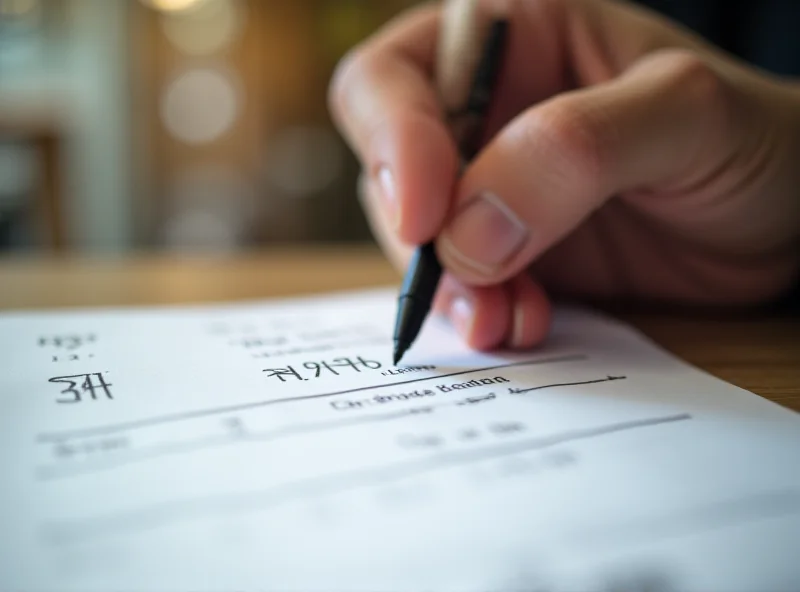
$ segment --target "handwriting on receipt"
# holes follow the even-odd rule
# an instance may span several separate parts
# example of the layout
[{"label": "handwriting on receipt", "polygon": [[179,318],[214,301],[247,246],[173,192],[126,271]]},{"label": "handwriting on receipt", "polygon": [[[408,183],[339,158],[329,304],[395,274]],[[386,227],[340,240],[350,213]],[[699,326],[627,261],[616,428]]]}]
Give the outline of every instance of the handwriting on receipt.
[{"label": "handwriting on receipt", "polygon": [[304,362],[299,370],[291,365],[278,368],[268,368],[263,370],[269,378],[278,379],[281,383],[293,380],[309,380],[332,375],[339,376],[344,372],[361,372],[365,370],[379,370],[382,366],[380,362],[366,359],[360,355],[354,358],[348,357],[341,357],[326,361],[314,361]]},{"label": "handwriting on receipt", "polygon": [[111,384],[107,383],[105,378],[101,372],[91,373],[52,377],[48,382],[67,386],[60,391],[61,397],[55,399],[56,403],[63,404],[69,404],[80,403],[88,400],[109,399],[113,399],[111,391]]}]

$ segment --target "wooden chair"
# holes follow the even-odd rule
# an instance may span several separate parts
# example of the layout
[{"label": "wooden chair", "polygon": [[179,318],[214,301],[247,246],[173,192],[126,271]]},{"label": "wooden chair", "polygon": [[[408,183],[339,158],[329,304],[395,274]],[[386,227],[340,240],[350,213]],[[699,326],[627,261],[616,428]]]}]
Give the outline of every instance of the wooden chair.
[{"label": "wooden chair", "polygon": [[64,197],[62,173],[63,146],[65,134],[65,127],[62,110],[56,105],[38,103],[18,98],[12,100],[0,97],[0,137],[10,137],[30,144],[34,147],[38,161],[38,186],[35,193],[34,213],[36,230],[41,245],[53,252],[64,252],[67,248],[67,241],[64,214]]}]

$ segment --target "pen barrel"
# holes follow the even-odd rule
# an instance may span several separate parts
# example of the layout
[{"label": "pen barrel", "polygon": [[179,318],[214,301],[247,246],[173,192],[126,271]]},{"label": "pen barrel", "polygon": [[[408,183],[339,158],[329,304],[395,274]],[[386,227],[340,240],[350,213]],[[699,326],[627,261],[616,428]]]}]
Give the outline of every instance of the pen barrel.
[{"label": "pen barrel", "polygon": [[394,340],[404,341],[412,339],[418,332],[430,308],[437,289],[442,272],[442,268],[435,252],[435,247],[433,243],[429,243],[422,246],[415,251],[409,264],[409,270],[401,287],[398,298],[398,307],[399,313],[395,327]]},{"label": "pen barrel", "polygon": [[463,109],[450,115],[449,124],[458,143],[464,165],[472,161],[480,149],[484,131],[484,121],[490,107],[499,75],[503,57],[507,43],[509,25],[506,19],[497,19],[491,23],[485,44],[483,53],[476,69],[470,91]]},{"label": "pen barrel", "polygon": [[[463,111],[450,115],[450,123],[459,145],[462,158],[462,167],[472,160],[480,147],[484,120],[490,105],[506,43],[508,24],[506,20],[500,19],[492,23],[484,46],[484,50],[473,78],[473,83]],[[398,310],[394,333],[395,349],[394,362],[398,363],[405,351],[416,338],[430,310],[443,271],[435,252],[434,244],[430,242],[417,249],[413,255],[398,298]]]}]

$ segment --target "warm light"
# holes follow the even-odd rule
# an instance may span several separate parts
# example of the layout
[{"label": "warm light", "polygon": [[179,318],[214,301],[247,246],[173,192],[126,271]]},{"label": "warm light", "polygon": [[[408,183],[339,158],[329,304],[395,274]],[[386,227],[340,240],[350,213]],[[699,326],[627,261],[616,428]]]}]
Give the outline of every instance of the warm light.
[{"label": "warm light", "polygon": [[167,12],[174,12],[187,10],[194,7],[205,0],[144,0],[146,4],[150,5],[152,8]]},{"label": "warm light", "polygon": [[184,53],[192,55],[206,55],[218,52],[230,45],[238,36],[242,28],[245,17],[242,5],[231,0],[207,0],[191,10],[170,13],[162,15],[161,22],[165,35],[175,47]]},{"label": "warm light", "polygon": [[209,68],[193,68],[184,72],[168,84],[161,102],[161,117],[165,126],[174,137],[188,144],[206,144],[215,140],[230,130],[239,116],[240,108],[240,93],[233,83],[232,77],[221,70]]}]

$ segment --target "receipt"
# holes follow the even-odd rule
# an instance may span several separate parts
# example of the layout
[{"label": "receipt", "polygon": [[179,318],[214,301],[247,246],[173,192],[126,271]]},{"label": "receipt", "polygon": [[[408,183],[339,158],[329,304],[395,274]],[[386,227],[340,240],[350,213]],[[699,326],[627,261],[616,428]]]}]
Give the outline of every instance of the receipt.
[{"label": "receipt", "polygon": [[800,579],[800,425],[797,414],[683,363],[619,321],[578,308],[559,308],[547,343],[531,351],[478,353],[465,348],[445,320],[432,317],[400,366],[390,364],[395,292],[376,290],[295,299],[200,306],[3,313],[0,317],[0,424],[1,501],[0,590],[21,591],[193,590],[368,591],[738,590],[794,590]]}]

